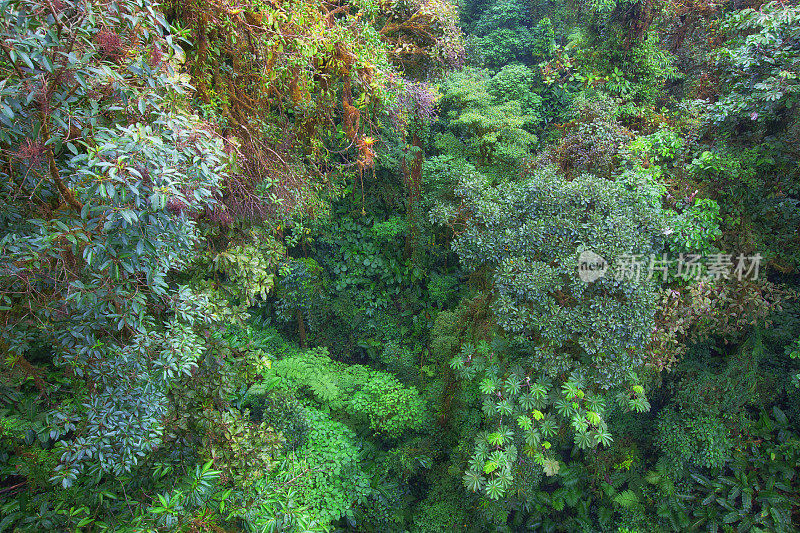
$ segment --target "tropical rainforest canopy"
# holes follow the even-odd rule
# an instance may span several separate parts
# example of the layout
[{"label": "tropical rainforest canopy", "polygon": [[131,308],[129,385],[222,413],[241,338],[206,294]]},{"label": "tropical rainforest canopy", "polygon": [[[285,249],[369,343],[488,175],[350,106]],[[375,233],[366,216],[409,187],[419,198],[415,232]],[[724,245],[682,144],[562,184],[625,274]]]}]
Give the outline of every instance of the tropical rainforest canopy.
[{"label": "tropical rainforest canopy", "polygon": [[800,5],[787,0],[243,0],[0,0],[0,532],[82,531],[474,533],[493,532],[800,531]]}]

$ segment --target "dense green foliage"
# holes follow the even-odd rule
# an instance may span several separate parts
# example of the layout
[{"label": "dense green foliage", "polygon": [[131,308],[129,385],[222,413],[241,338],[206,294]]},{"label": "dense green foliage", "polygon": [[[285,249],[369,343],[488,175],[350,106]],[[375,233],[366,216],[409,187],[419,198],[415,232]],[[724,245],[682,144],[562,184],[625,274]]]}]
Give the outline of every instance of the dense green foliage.
[{"label": "dense green foliage", "polygon": [[800,529],[800,240],[800,115],[800,8],[792,1],[515,0],[321,1],[0,0],[0,531],[372,532],[733,531],[791,532]]}]

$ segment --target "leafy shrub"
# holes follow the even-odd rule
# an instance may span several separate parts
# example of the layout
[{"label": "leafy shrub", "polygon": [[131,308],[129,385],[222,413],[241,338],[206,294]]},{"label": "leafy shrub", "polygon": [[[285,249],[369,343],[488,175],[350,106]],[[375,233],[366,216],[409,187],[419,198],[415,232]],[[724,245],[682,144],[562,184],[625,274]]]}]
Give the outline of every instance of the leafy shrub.
[{"label": "leafy shrub", "polygon": [[[536,170],[523,181],[492,188],[476,178],[464,180],[461,191],[472,211],[472,221],[454,244],[462,260],[473,269],[485,266],[494,269],[493,281],[497,296],[494,306],[498,324],[516,341],[529,346],[539,369],[552,375],[577,368],[605,387],[624,381],[626,373],[641,361],[641,355],[635,355],[651,333],[655,308],[655,288],[640,275],[639,280],[602,278],[593,283],[583,283],[577,274],[579,252],[589,249],[610,261],[632,253],[646,255],[657,252],[664,242],[660,232],[663,216],[644,191],[630,189],[622,183],[597,179],[587,174],[568,182],[552,169]],[[591,361],[592,369],[577,361]]]},{"label": "leafy shrub", "polygon": [[577,98],[573,104],[572,110],[575,119],[565,125],[561,140],[539,156],[539,159],[557,163],[568,179],[589,172],[601,178],[610,178],[615,174],[621,159],[623,149],[633,138],[633,134],[617,121],[618,103],[612,99],[594,98]]},{"label": "leafy shrub", "polygon": [[659,415],[658,435],[657,440],[667,459],[676,471],[680,471],[688,466],[696,466],[711,468],[720,468],[731,459],[731,454],[734,444],[729,435],[729,431],[717,412],[690,417],[685,414],[679,414],[669,408]]},{"label": "leafy shrub", "polygon": [[252,420],[274,429],[279,432],[285,441],[282,446],[283,450],[294,451],[306,443],[309,429],[307,420],[305,419],[301,405],[292,395],[280,390],[273,390],[266,394],[249,394],[244,403],[248,410]]},{"label": "leafy shrub", "polygon": [[481,165],[492,165],[497,164],[506,169],[515,168],[538,139],[531,131],[541,120],[541,99],[530,92],[532,88],[523,85],[513,88],[514,79],[532,81],[532,73],[524,66],[509,66],[493,77],[486,71],[475,69],[466,69],[451,74],[442,85],[443,101],[450,127],[466,136],[466,148],[474,163]]},{"label": "leafy shrub", "polygon": [[289,479],[296,478],[295,488],[299,502],[308,506],[309,514],[325,525],[346,515],[354,504],[366,497],[370,490],[369,482],[361,469],[359,462],[360,453],[354,433],[342,423],[333,421],[323,414],[312,409],[307,409],[304,413],[309,424],[308,442],[296,452],[289,454],[290,462],[282,467]]},{"label": "leafy shrub", "polygon": [[9,314],[1,334],[4,348],[20,361],[34,340],[52,346],[53,361],[75,378],[54,402],[48,425],[61,457],[53,478],[67,488],[78,480],[79,474],[98,471],[120,475],[129,471],[160,445],[169,392],[180,376],[191,372],[205,348],[199,330],[218,317],[208,311],[209,297],[183,287],[168,292],[167,274],[184,267],[198,237],[194,220],[211,205],[225,174],[227,157],[207,126],[185,111],[186,80],[179,75],[174,59],[180,52],[164,19],[149,2],[118,1],[95,4],[60,2],[57,10],[50,3],[22,0],[2,3],[2,34],[5,50],[0,66],[4,81],[0,142],[5,153],[14,154],[0,172],[1,234],[0,295]]},{"label": "leafy shrub", "polygon": [[345,412],[357,426],[366,425],[378,434],[390,438],[397,438],[407,431],[421,429],[425,425],[427,409],[416,388],[403,386],[394,376],[359,365],[347,365],[332,361],[328,356],[325,347],[307,351],[301,355],[285,358],[275,362],[269,370],[264,373],[264,383],[254,385],[248,393],[251,402],[264,401],[255,399],[276,387],[300,394],[304,392],[324,409]]}]

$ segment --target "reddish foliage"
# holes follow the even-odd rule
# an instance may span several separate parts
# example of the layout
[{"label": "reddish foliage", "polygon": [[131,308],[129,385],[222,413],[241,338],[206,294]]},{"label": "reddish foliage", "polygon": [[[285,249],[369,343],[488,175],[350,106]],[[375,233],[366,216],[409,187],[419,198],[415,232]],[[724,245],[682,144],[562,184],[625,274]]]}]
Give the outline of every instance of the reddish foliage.
[{"label": "reddish foliage", "polygon": [[157,44],[151,49],[150,54],[149,63],[151,67],[155,68],[161,65],[162,61],[163,55],[160,45]]},{"label": "reddish foliage", "polygon": [[185,201],[177,197],[173,197],[168,200],[166,207],[169,212],[174,215],[179,215],[183,213],[188,206]]},{"label": "reddish foliage", "polygon": [[28,138],[20,146],[16,154],[16,156],[30,164],[33,165],[40,161],[46,150],[44,144],[39,141]]},{"label": "reddish foliage", "polygon": [[103,29],[95,35],[95,41],[104,59],[112,61],[119,61],[126,51],[121,36],[115,32],[105,29]]}]

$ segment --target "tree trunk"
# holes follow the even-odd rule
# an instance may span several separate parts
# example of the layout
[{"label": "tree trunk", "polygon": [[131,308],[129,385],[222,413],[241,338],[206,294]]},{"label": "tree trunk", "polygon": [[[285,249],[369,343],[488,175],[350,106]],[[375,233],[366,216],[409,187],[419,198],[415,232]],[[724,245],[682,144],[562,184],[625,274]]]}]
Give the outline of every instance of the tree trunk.
[{"label": "tree trunk", "polygon": [[298,307],[296,314],[298,325],[298,331],[300,342],[301,348],[307,348],[307,335],[303,315],[302,310]]}]

